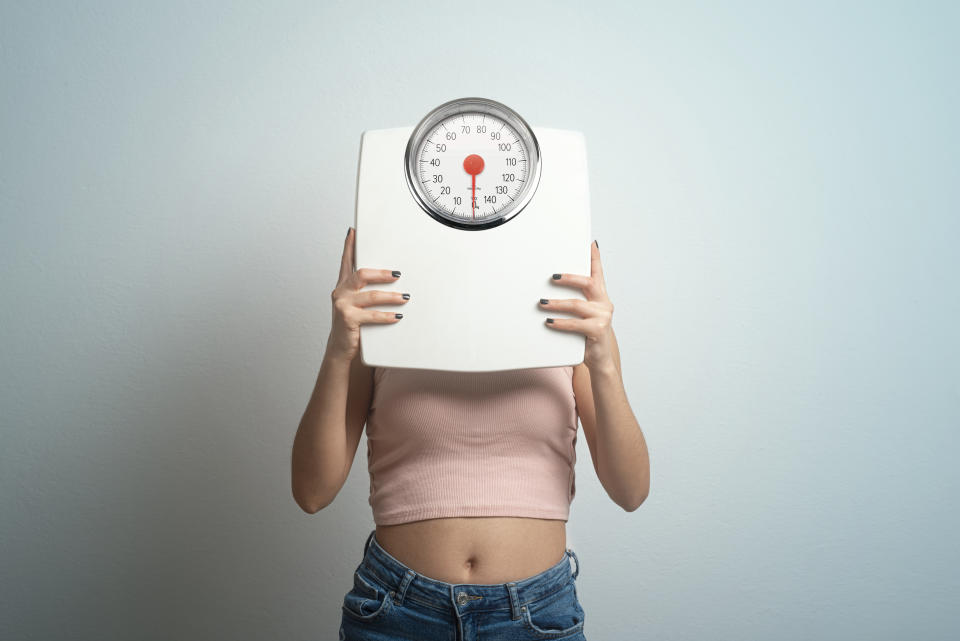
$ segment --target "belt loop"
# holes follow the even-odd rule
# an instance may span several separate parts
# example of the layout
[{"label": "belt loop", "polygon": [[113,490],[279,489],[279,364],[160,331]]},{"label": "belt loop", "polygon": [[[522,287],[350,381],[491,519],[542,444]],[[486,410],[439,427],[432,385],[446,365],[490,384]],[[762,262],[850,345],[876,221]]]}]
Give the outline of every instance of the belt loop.
[{"label": "belt loop", "polygon": [[505,583],[509,594],[511,606],[511,620],[517,620],[521,618],[521,611],[517,588],[514,582]]},{"label": "belt loop", "polygon": [[374,536],[376,531],[374,528],[368,536],[364,547],[364,557],[366,556],[367,552],[367,551]]},{"label": "belt loop", "polygon": [[399,585],[395,591],[394,603],[397,605],[402,605],[405,595],[405,593],[410,584],[416,576],[416,572],[409,568],[404,574],[404,576]]},{"label": "belt loop", "polygon": [[575,552],[571,549],[567,548],[568,555],[573,559],[576,565],[576,569],[572,572],[572,578],[575,580],[579,574],[580,566],[578,558]]}]

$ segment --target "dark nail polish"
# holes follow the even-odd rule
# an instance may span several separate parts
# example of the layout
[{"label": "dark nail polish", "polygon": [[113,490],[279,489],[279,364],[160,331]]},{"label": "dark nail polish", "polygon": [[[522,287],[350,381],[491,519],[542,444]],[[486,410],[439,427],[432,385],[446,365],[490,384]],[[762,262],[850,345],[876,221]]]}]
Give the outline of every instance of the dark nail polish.
[{"label": "dark nail polish", "polygon": [[397,319],[401,319],[403,318],[403,314],[401,313],[396,313],[395,316]]},{"label": "dark nail polish", "polygon": [[350,229],[349,226],[346,234],[346,237],[349,237],[350,231]]},{"label": "dark nail polish", "polygon": [[402,296],[403,299],[408,300],[410,299],[410,294],[408,293],[403,293]]},{"label": "dark nail polish", "polygon": [[596,241],[596,238],[594,242],[598,249],[599,249],[599,244],[597,240]]},{"label": "dark nail polish", "polygon": [[542,298],[540,300],[541,305],[542,304],[548,304],[548,299]]},{"label": "dark nail polish", "polygon": [[392,276],[397,277],[398,277],[402,274],[400,273],[402,272],[396,270],[392,271]]},{"label": "dark nail polish", "polygon": [[554,280],[558,280],[561,278],[561,274],[559,273],[554,273],[552,277]]},{"label": "dark nail polish", "polygon": [[546,321],[548,323],[554,323],[554,319],[552,318],[547,318]]}]

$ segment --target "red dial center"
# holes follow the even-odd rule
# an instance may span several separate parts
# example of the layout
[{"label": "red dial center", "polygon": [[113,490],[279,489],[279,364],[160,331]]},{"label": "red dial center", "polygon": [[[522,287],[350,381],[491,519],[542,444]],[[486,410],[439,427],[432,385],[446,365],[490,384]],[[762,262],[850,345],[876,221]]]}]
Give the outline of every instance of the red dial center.
[{"label": "red dial center", "polygon": [[482,172],[484,167],[484,161],[482,157],[476,154],[471,154],[465,158],[463,165],[466,172],[471,175],[474,176]]}]

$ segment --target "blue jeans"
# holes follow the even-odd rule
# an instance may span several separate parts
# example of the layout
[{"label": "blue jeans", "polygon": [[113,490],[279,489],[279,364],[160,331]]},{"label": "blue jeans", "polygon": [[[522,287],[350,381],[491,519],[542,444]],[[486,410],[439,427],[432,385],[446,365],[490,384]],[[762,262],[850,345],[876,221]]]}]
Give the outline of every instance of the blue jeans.
[{"label": "blue jeans", "polygon": [[[457,641],[517,641],[555,639],[586,641],[583,631],[585,615],[578,598],[575,580],[579,573],[579,560],[571,549],[566,550],[563,559],[547,570],[525,579],[497,584],[452,584],[423,576],[406,566],[383,549],[375,539],[375,528],[367,538],[363,559],[353,575],[353,587],[344,597],[339,637],[340,641],[382,641],[402,639]],[[571,568],[570,557],[575,561],[576,569]]]}]

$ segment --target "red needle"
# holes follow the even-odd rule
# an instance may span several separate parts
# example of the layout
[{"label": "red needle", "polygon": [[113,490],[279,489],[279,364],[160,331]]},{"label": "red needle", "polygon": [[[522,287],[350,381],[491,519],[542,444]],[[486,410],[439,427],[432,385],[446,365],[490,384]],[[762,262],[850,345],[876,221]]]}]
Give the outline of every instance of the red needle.
[{"label": "red needle", "polygon": [[466,172],[472,176],[472,212],[475,219],[475,213],[476,199],[475,195],[476,185],[476,175],[482,172],[484,167],[484,161],[482,157],[476,154],[471,154],[465,158],[463,165]]}]

